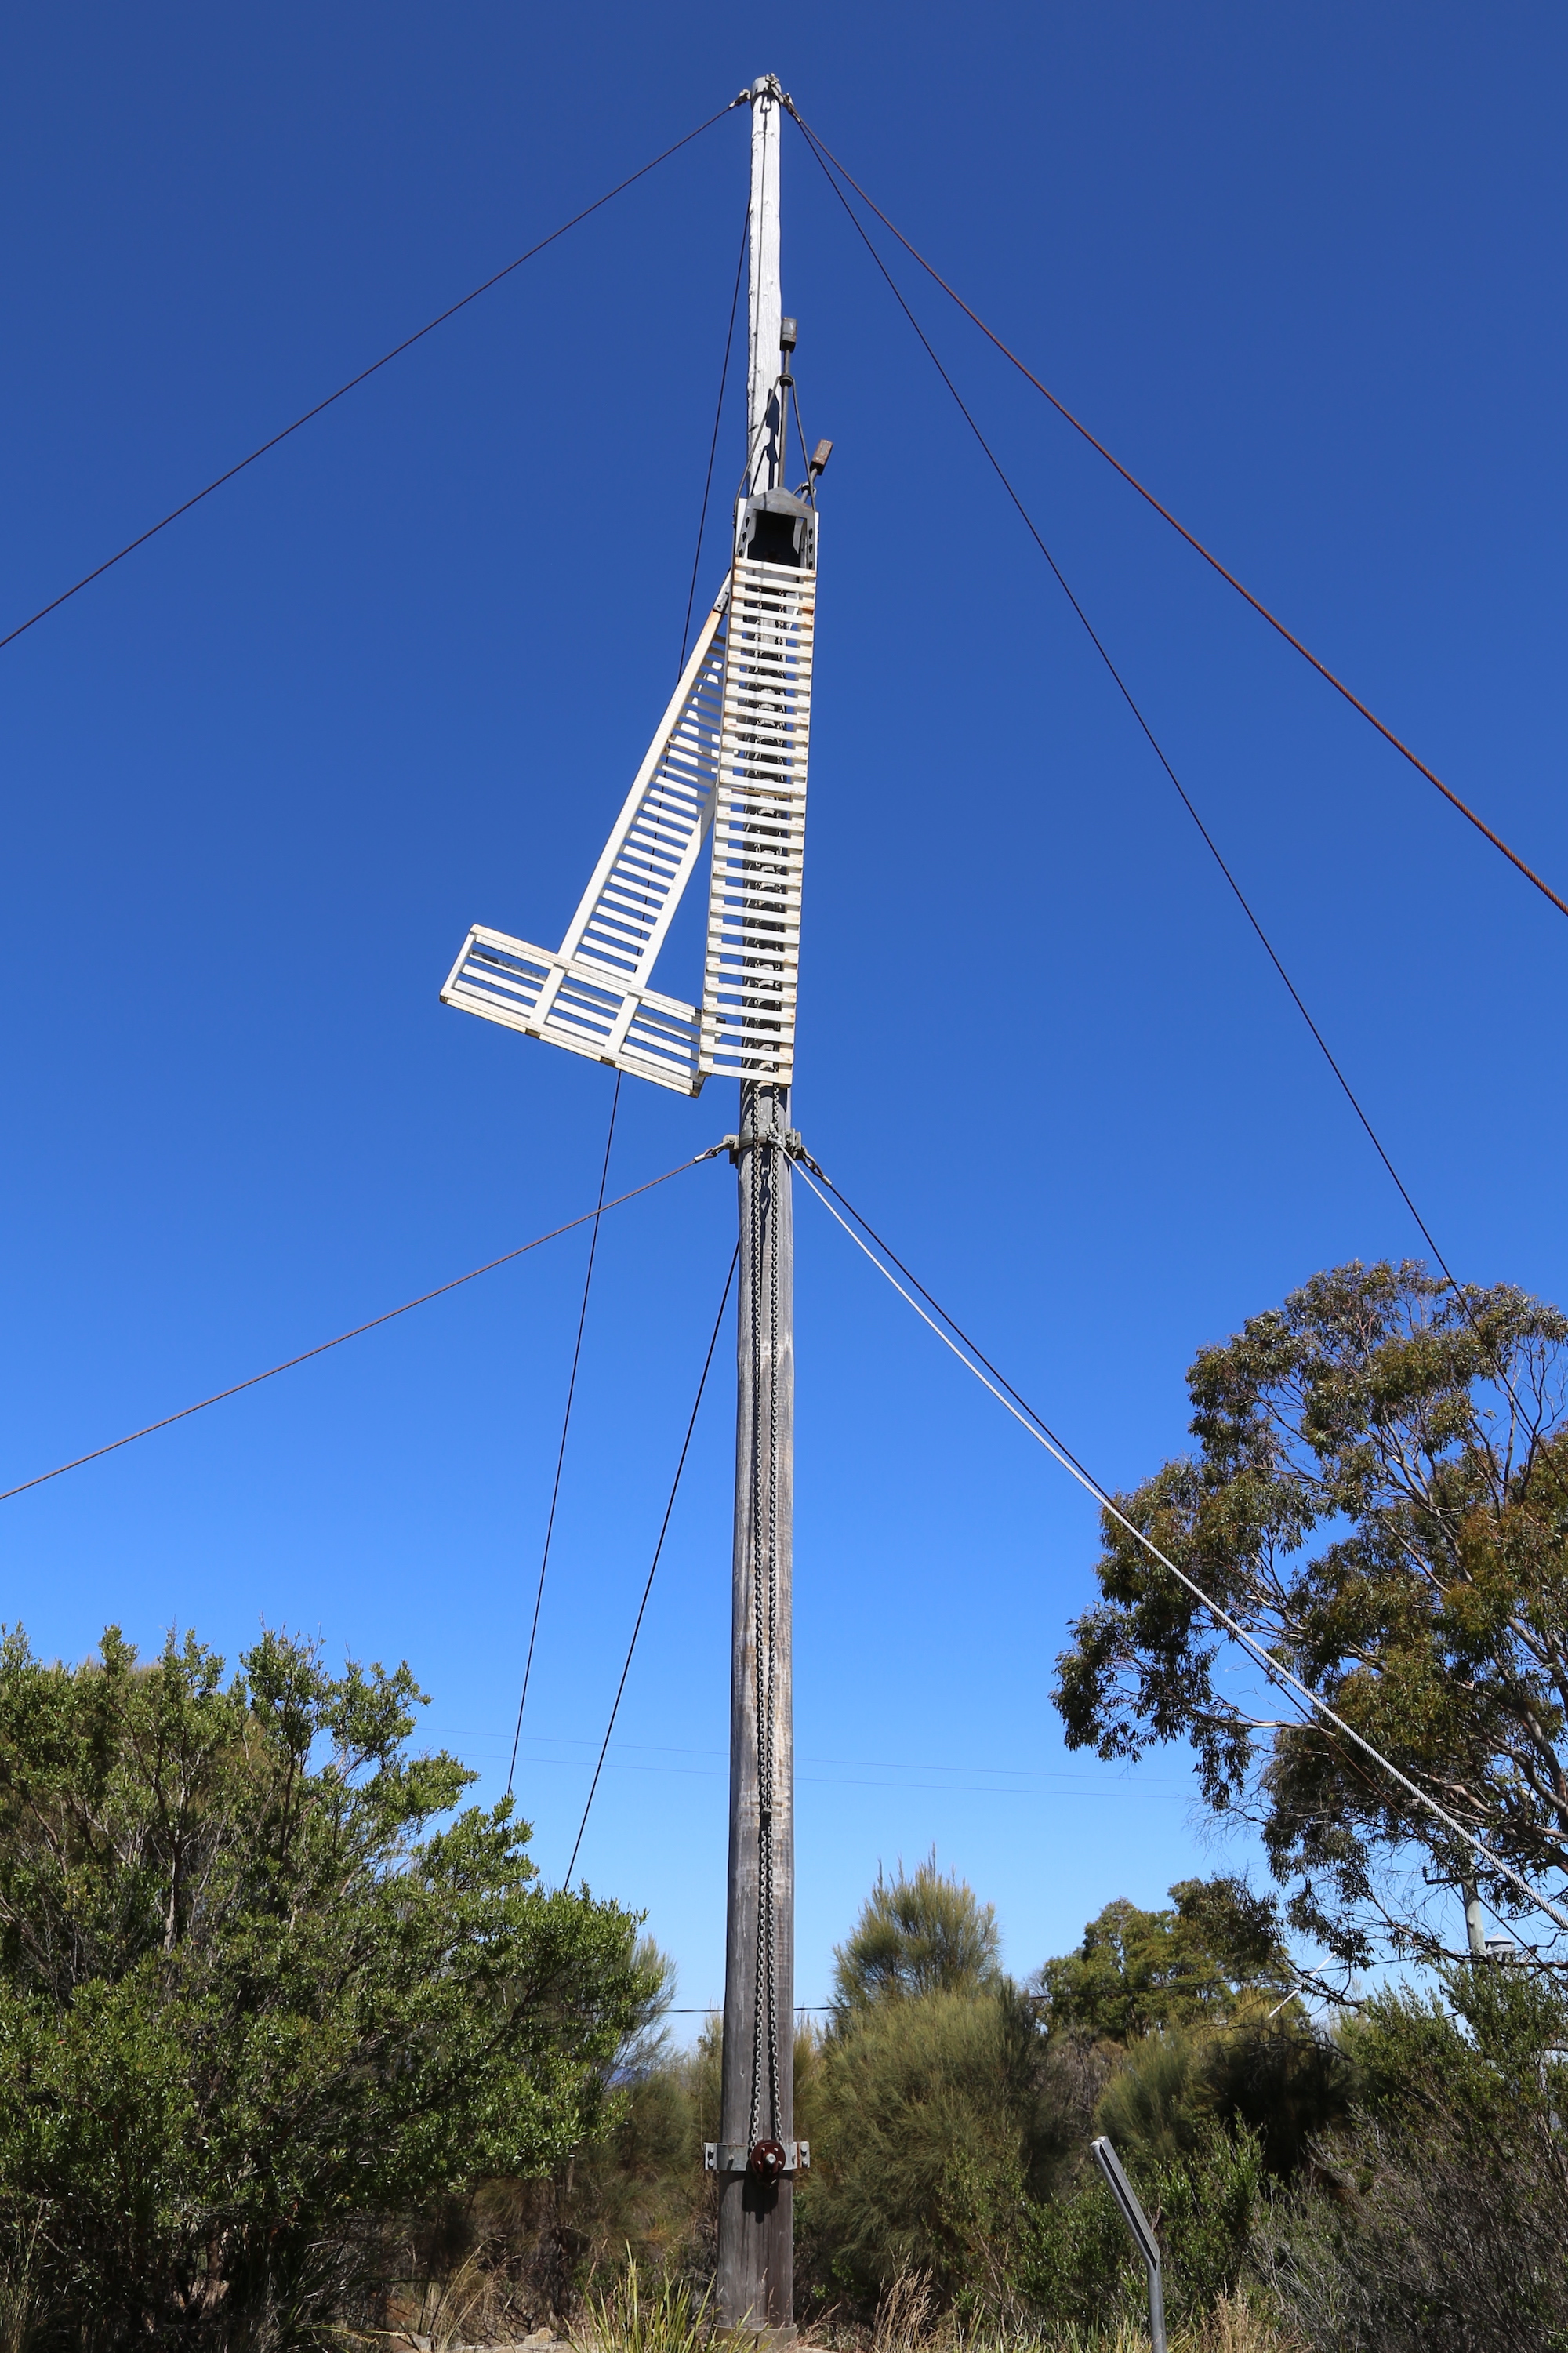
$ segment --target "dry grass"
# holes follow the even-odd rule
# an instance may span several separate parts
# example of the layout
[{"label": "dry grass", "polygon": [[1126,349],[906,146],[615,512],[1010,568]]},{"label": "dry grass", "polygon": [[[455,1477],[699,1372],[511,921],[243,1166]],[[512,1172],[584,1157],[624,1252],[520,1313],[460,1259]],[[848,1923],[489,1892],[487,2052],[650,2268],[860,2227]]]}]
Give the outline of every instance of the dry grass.
[{"label": "dry grass", "polygon": [[[883,2296],[868,2340],[859,2339],[867,2353],[1152,2353],[1149,2329],[1125,2321],[1101,2330],[1081,2329],[1070,2324],[1043,2331],[1023,2325],[993,2324],[964,2328],[952,2315],[937,2316],[931,2286],[924,2275],[917,2272],[898,2278]],[[1254,2302],[1239,2295],[1223,2299],[1197,2324],[1173,2323],[1168,2331],[1170,2353],[1306,2353],[1299,2339],[1271,2322]]]},{"label": "dry grass", "polygon": [[646,2281],[628,2248],[626,2270],[611,2288],[588,2297],[583,2315],[572,2328],[572,2344],[583,2353],[749,2353],[753,2340],[748,2333],[721,2331],[710,2319],[709,2295],[697,2296],[689,2280],[667,2275]]}]

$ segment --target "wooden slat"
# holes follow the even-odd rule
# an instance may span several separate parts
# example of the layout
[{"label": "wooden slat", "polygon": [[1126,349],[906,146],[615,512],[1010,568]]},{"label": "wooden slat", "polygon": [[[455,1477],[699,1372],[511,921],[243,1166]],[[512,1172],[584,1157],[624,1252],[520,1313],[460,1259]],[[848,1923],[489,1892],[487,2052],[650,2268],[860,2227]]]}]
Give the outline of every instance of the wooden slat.
[{"label": "wooden slat", "polygon": [[728,625],[699,1063],[703,1074],[743,1075],[787,1084],[793,1073],[816,591],[815,575],[746,560],[735,565]]}]

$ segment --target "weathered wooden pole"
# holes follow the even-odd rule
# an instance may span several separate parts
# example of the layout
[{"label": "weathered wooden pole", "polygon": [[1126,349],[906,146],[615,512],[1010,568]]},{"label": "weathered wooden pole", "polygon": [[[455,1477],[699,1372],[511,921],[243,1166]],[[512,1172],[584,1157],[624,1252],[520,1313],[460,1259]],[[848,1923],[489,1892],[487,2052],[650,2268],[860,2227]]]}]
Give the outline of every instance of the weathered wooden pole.
[{"label": "weathered wooden pole", "polygon": [[[721,2325],[774,2337],[793,2330],[793,2223],[794,1880],[791,1633],[793,1488],[793,1233],[787,1086],[742,1082],[737,1150],[740,1220],[737,1443],[733,1562],[729,1873],[719,2188],[718,2308]],[[770,76],[753,85],[750,242],[749,491],[780,488],[785,465],[779,261],[779,87]]]}]

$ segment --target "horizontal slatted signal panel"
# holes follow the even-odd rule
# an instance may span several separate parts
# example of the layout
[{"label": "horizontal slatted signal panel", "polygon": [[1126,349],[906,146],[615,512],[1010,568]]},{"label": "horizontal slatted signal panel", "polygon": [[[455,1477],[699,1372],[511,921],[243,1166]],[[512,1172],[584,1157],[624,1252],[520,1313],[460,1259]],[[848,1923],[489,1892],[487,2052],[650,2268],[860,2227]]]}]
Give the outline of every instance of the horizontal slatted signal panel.
[{"label": "horizontal slatted signal panel", "polygon": [[796,1006],[816,595],[815,572],[742,558],[732,573],[713,826],[713,855],[699,1059],[700,1071],[784,1084],[792,1078]]},{"label": "horizontal slatted signal panel", "polygon": [[697,1069],[698,1008],[649,989],[631,989],[600,968],[476,924],[441,994],[442,1001],[688,1094],[697,1093],[702,1082]]}]

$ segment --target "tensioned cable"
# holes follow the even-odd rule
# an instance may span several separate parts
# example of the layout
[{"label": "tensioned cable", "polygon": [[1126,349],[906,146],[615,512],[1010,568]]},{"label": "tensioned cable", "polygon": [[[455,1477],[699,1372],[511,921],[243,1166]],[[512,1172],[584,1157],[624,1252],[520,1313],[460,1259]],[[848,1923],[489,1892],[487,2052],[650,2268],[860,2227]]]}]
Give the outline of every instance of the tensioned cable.
[{"label": "tensioned cable", "polygon": [[92,1461],[293,1368],[468,1282],[660,1186],[684,1171],[715,1156],[726,1147],[717,1144],[647,1181],[484,1263],[365,1322],[153,1422],[0,1492],[1,1503]]},{"label": "tensioned cable", "polygon": [[992,1378],[980,1364],[914,1297],[823,1191],[805,1166],[796,1162],[803,1182],[874,1267],[958,1360],[1005,1409],[1146,1552],[1178,1580],[1220,1626],[1238,1641],[1271,1681],[1284,1683],[1318,1715],[1351,1740],[1426,1811],[1468,1846],[1489,1872],[1509,1882],[1561,1929],[1568,1930],[1568,1914],[1448,1812],[1324,1701],[1268,1652],[1237,1618],[1210,1597],[1131,1521],[1035,1410],[1019,1398],[1010,1383]]},{"label": "tensioned cable", "polygon": [[[1065,1442],[1056,1436],[973,1338],[929,1291],[877,1229],[815,1161],[806,1156],[811,1172],[828,1188],[888,1261],[896,1269],[949,1328],[964,1348],[1032,1421],[1037,1422],[1067,1458],[1076,1476],[1092,1485],[1091,1476]],[[1361,1761],[1331,1742],[1345,1767],[1370,1788],[1376,1785]],[[1486,1906],[1501,1927],[1508,1926],[1489,1903]]]},{"label": "tensioned cable", "polygon": [[[573,1408],[599,1230],[595,1219],[586,1269],[582,1303],[566,1396],[563,1423],[507,1784],[508,1795],[512,1792],[518,1751],[534,1656],[543,1590]],[[677,669],[678,681],[684,670],[731,358],[739,295],[749,238],[750,209],[748,202],[736,268],[710,443]],[[617,1067],[600,1185],[601,1201],[607,1176],[622,1076]],[[656,818],[653,840],[658,843],[660,824]]]},{"label": "tensioned cable", "polygon": [[[1468,1298],[1346,1077],[1241,888],[1141,709],[995,454],[889,271],[820,154],[816,158],[860,238],[967,424],[1184,805],[1300,1015],[1452,1291],[1484,1355],[1489,1359],[1510,1403],[1526,1429],[1531,1426],[1499,1354],[1483,1333]],[[1550,1476],[1560,1484],[1547,1457]]]},{"label": "tensioned cable", "polygon": [[511,1793],[533,1659],[586,1321],[623,1073],[616,1069],[596,1205],[594,1216],[578,1323],[572,1359],[527,1652],[507,1782],[507,1794]]},{"label": "tensioned cable", "polygon": [[817,159],[854,227],[1037,547],[1202,838],[1423,1236],[1457,1295],[1463,1295],[1442,1253],[1359,1101],[1237,881],[1122,676],[1068,583],[1008,476],[891,275],[822,159]]},{"label": "tensioned cable", "polygon": [[562,1886],[569,1885],[599,1781],[673,1510],[739,1260],[740,1246],[737,1242],[731,1261],[666,1508],[585,1806]]},{"label": "tensioned cable", "polygon": [[750,211],[748,201],[736,270],[705,481],[677,671],[678,678],[684,671],[691,617],[693,609],[729,371],[739,298],[749,240]]},{"label": "tensioned cable", "polygon": [[910,256],[998,351],[1052,406],[1203,559],[1479,832],[1565,916],[1568,903],[1232,572],[1094,434],[1019,358],[887,216],[844,165],[808,126],[787,98],[783,101],[826,171],[829,162]]},{"label": "tensioned cable", "polygon": [[[1508,1399],[1521,1420],[1529,1429],[1530,1419],[1520,1401],[1502,1359],[1481,1328],[1465,1290],[1457,1279],[1249,903],[1083,608],[1067,581],[1005,470],[945,369],[893,278],[828,170],[826,163],[818,154],[817,161],[848,217],[966,421],[1055,576],[1153,751],[1179,795],[1221,871],[1312,1035],[1379,1157],[1388,1173],[1418,1229],[1426,1240],[1483,1353],[1490,1361]],[[1068,1469],[1093,1492],[1099,1492],[1087,1472],[1061,1449],[1053,1438],[1050,1442]],[[1346,1725],[1342,1727],[1386,1768],[1403,1780],[1398,1770]],[[1542,1903],[1552,1917],[1568,1927],[1568,1916],[1558,1913],[1543,1896],[1531,1890],[1532,1900]],[[1447,1822],[1449,1819],[1435,1802],[1417,1790],[1417,1796]],[[1321,1702],[1311,1703],[1338,1724],[1340,1720]],[[1479,1853],[1485,1855],[1489,1852],[1478,1840],[1471,1840]],[[1216,1609],[1202,1595],[1197,1596],[1205,1605]],[[1141,1542],[1147,1542],[1136,1530],[1131,1531]],[[1174,1575],[1184,1575],[1167,1561]],[[1409,1782],[1405,1785],[1415,1791],[1415,1785]],[[1114,1513],[1116,1508],[1108,1503],[1106,1507]],[[1560,1484],[1552,1472],[1553,1484]],[[1529,1883],[1521,1880],[1520,1883],[1528,1887]],[[1024,1411],[1033,1413],[1026,1405]],[[1020,1398],[1016,1403],[1025,1405]],[[1163,1561],[1164,1555],[1156,1556]]]},{"label": "tensioned cable", "polygon": [[526,263],[697,138],[750,97],[744,92],[453,303],[289,423],[0,638],[1,650],[161,532]]}]

